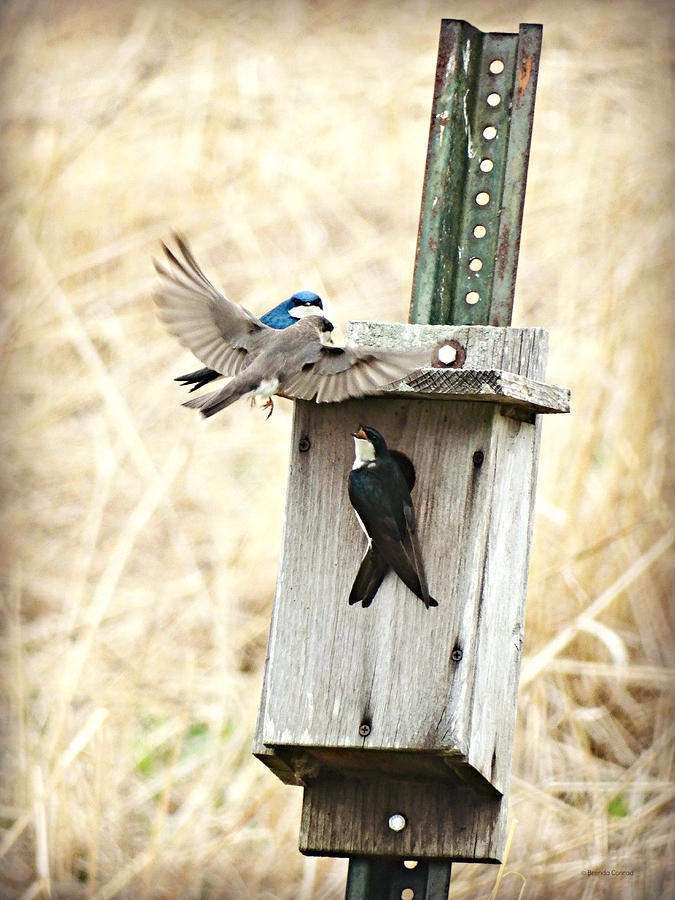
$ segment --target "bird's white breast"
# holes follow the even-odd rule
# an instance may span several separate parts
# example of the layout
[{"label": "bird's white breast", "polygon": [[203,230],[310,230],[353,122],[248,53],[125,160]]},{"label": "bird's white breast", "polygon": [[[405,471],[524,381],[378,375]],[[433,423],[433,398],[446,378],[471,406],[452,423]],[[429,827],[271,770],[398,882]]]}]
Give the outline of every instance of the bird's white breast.
[{"label": "bird's white breast", "polygon": [[374,461],[375,459],[375,450],[373,445],[370,441],[360,438],[354,437],[355,449],[355,458],[352,469],[357,469]]}]

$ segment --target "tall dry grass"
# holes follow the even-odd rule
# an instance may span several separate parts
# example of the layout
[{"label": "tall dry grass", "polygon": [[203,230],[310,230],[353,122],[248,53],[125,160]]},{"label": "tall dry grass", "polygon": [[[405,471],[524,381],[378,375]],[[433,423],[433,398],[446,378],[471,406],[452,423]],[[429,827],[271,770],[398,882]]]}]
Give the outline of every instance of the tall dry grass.
[{"label": "tall dry grass", "polygon": [[[345,861],[302,858],[296,849],[301,791],[283,786],[250,754],[280,542],[291,405],[281,400],[268,423],[260,412],[238,407],[205,423],[179,406],[184,393],[170,380],[194,364],[156,324],[149,297],[155,280],[149,258],[174,227],[186,231],[206,268],[231,296],[260,313],[298,288],[313,288],[329,299],[333,317],[406,320],[440,16],[465,17],[484,30],[516,30],[520,21],[544,22],[545,34],[514,324],[546,326],[551,332],[550,380],[573,387],[573,415],[545,420],[511,804],[513,839],[498,898],[672,897],[672,637],[668,609],[674,532],[671,511],[672,163],[672,6],[667,2],[317,2],[13,2],[3,4],[0,33],[2,60],[1,271],[3,692],[0,895],[9,898],[339,898],[344,892]],[[498,869],[468,864],[454,866],[452,897],[489,897]],[[632,870],[632,876],[587,876],[588,869]]]}]

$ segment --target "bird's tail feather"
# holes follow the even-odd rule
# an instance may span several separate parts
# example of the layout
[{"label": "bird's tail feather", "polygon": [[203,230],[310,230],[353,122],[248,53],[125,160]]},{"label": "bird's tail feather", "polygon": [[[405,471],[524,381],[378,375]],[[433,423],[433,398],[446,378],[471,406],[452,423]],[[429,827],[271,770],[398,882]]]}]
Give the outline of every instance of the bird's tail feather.
[{"label": "bird's tail feather", "polygon": [[182,405],[189,408],[197,408],[205,418],[211,416],[230,405],[240,398],[245,391],[241,386],[232,381],[219,390],[208,393],[191,399],[183,403]]},{"label": "bird's tail feather", "polygon": [[438,606],[438,602],[430,595],[422,572],[422,580],[414,567],[411,561],[399,559],[393,567],[397,575],[404,583],[416,596],[422,600],[427,608]]},{"label": "bird's tail feather", "polygon": [[363,558],[352,587],[349,598],[350,605],[360,602],[364,608],[370,606],[387,572],[389,567],[380,554],[372,546],[368,548]]},{"label": "bird's tail feather", "polygon": [[422,600],[427,608],[438,606],[438,602],[429,594],[424,583],[424,589],[416,572],[400,567],[396,572],[401,579],[406,585],[418,598]]},{"label": "bird's tail feather", "polygon": [[192,385],[190,389],[191,392],[221,377],[219,373],[209,368],[203,368],[201,369],[173,379],[185,386]]}]

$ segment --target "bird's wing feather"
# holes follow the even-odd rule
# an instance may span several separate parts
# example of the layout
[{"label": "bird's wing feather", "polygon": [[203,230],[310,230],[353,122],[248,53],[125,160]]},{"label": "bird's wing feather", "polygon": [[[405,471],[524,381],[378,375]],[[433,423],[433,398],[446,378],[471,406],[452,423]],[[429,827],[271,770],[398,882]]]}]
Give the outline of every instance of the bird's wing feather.
[{"label": "bird's wing feather", "polygon": [[359,348],[323,346],[316,364],[296,377],[287,381],[284,386],[284,392],[291,396],[306,400],[316,399],[316,402],[338,402],[349,397],[356,397],[375,392],[378,388],[399,380],[418,368],[431,363],[432,351],[380,351]]},{"label": "bird's wing feather", "polygon": [[404,512],[406,527],[406,536],[407,540],[404,539],[403,544],[406,550],[406,554],[412,563],[418,578],[421,594],[427,608],[429,607],[429,592],[425,574],[417,531],[414,510],[412,504],[404,506]]},{"label": "bird's wing feather", "polygon": [[[373,470],[369,477],[372,486],[378,485],[379,489],[369,495],[359,491],[356,482],[360,476],[352,471],[348,484],[348,491],[351,502],[364,524],[365,529],[382,560],[392,567],[401,580],[422,599],[427,607],[438,605],[429,595],[417,532],[414,510],[411,499],[404,500],[401,511],[388,503],[390,479],[405,481],[405,474],[395,462],[395,471],[379,477]],[[388,483],[383,482],[383,476]]]},{"label": "bird's wing feather", "polygon": [[248,353],[256,350],[266,334],[275,331],[262,322],[246,309],[231,302],[211,284],[202,271],[184,239],[175,236],[182,260],[164,244],[164,251],[169,263],[154,263],[161,280],[161,286],[154,298],[159,318],[170,332],[199,359],[207,366],[224,375],[235,375],[248,364]]}]

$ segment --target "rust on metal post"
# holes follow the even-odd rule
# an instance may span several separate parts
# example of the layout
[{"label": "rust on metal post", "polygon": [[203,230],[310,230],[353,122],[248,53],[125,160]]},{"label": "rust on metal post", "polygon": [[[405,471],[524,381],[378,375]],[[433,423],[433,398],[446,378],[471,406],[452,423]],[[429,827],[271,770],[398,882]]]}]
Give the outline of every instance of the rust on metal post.
[{"label": "rust on metal post", "polygon": [[483,33],[465,21],[442,19],[410,313],[410,322],[436,324],[470,324],[508,326],[511,321],[542,32],[541,25],[521,25],[518,34]]}]

